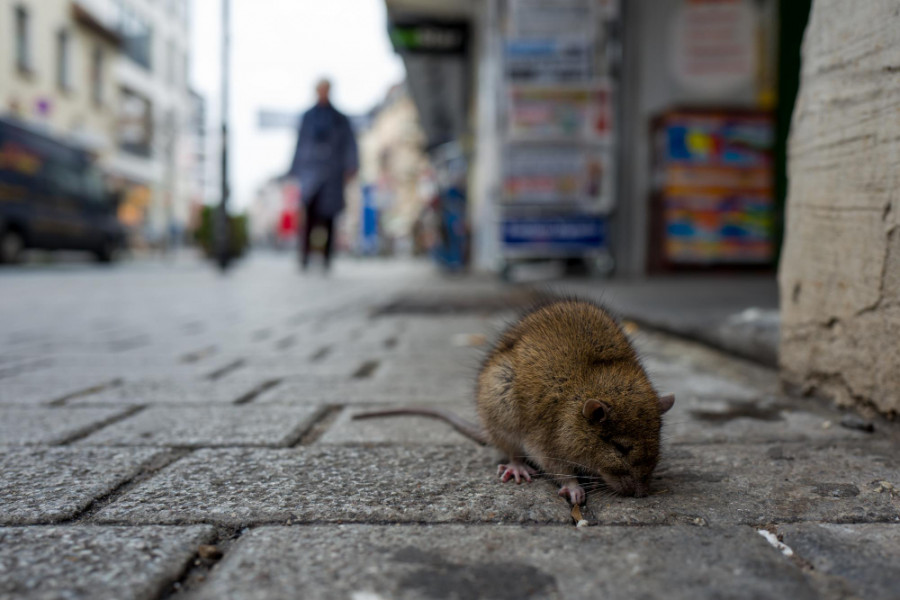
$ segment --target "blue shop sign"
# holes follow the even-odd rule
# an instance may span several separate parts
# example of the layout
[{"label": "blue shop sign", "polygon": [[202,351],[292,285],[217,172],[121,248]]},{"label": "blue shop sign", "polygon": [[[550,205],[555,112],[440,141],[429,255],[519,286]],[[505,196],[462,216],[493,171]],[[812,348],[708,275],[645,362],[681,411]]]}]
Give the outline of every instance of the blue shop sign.
[{"label": "blue shop sign", "polygon": [[607,221],[602,216],[586,215],[507,219],[502,222],[502,241],[507,248],[536,248],[565,251],[592,250],[604,247],[607,241]]}]

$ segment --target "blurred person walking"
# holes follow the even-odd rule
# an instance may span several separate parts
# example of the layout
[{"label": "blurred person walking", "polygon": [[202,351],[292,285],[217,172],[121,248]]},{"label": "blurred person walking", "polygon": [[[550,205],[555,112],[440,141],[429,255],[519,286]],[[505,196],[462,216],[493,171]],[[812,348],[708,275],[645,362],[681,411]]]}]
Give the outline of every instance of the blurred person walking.
[{"label": "blurred person walking", "polygon": [[354,177],[358,169],[358,159],[357,144],[348,118],[332,106],[329,98],[331,87],[330,80],[320,79],[315,88],[317,103],[303,114],[299,130],[296,148],[289,175],[299,179],[302,202],[305,208],[306,217],[300,232],[301,265],[304,270],[308,267],[312,238],[316,230],[324,230],[326,237],[323,250],[325,271],[329,270],[334,241],[334,222],[345,206],[344,189],[347,182]]}]

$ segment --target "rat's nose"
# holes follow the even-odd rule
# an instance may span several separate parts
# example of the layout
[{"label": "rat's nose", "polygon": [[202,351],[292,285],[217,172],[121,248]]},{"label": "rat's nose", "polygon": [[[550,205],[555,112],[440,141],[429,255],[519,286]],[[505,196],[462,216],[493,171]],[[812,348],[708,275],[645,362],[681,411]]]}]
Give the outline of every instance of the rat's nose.
[{"label": "rat's nose", "polygon": [[634,492],[634,497],[645,497],[648,495],[650,486],[649,483],[649,477],[642,479],[635,479]]},{"label": "rat's nose", "polygon": [[638,487],[636,483],[635,479],[629,476],[623,476],[619,481],[619,491],[622,495],[629,496],[638,495],[637,492]]}]

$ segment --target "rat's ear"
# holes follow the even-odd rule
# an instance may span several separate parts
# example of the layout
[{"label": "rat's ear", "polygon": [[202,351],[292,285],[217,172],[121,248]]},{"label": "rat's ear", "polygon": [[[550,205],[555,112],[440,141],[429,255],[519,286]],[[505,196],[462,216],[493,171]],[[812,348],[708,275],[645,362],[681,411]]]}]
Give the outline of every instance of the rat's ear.
[{"label": "rat's ear", "polygon": [[595,399],[589,399],[584,403],[582,413],[587,420],[594,424],[598,424],[606,420],[610,411],[610,407],[605,403]]},{"label": "rat's ear", "polygon": [[670,393],[661,396],[658,398],[658,402],[661,414],[666,412],[671,409],[674,404],[675,400],[674,394]]}]

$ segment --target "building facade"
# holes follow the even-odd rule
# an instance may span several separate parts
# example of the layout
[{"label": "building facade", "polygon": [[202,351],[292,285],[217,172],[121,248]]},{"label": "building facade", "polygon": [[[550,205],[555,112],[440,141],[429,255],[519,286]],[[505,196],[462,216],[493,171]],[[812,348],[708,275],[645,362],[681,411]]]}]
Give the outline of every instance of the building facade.
[{"label": "building facade", "polygon": [[117,123],[116,104],[116,66],[122,42],[115,30],[94,19],[77,3],[66,0],[0,0],[0,36],[3,46],[0,56],[0,113],[20,119],[63,139],[88,148],[108,162],[117,154],[115,136]]},{"label": "building facade", "polygon": [[122,194],[119,217],[131,229],[135,243],[163,244],[183,231],[190,219],[192,204],[202,200],[195,180],[197,176],[196,125],[197,100],[189,88],[189,0],[0,0],[0,39],[7,45],[0,54],[0,111],[44,129],[50,134],[91,149]]}]

